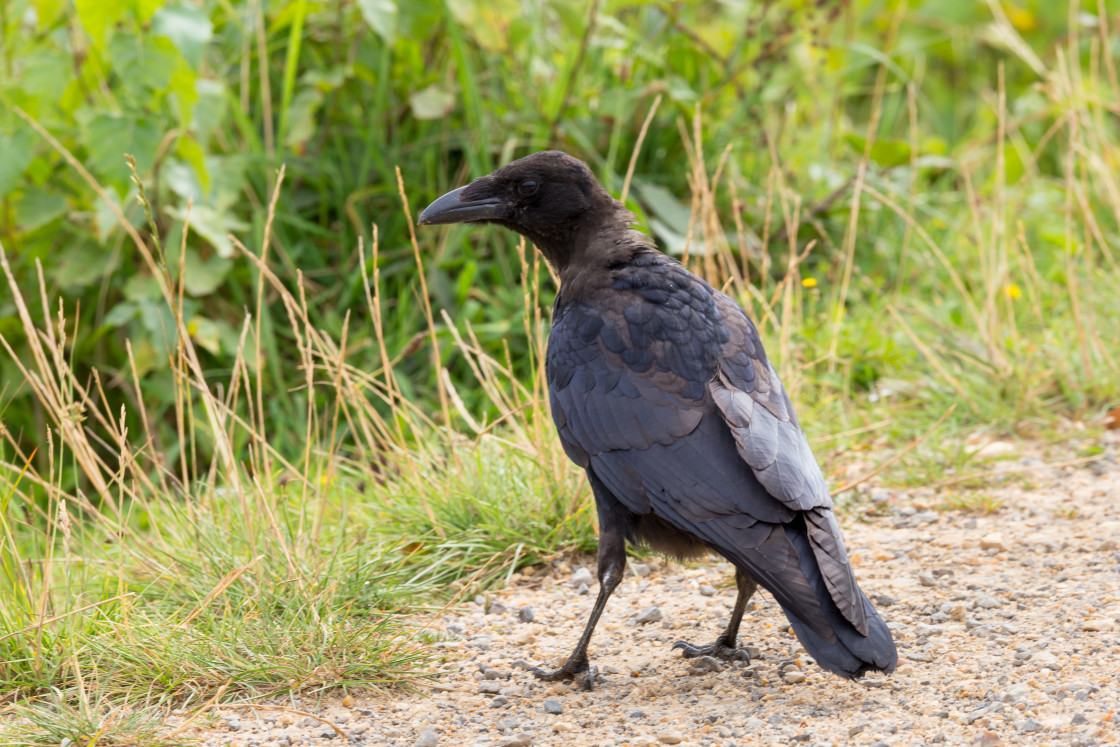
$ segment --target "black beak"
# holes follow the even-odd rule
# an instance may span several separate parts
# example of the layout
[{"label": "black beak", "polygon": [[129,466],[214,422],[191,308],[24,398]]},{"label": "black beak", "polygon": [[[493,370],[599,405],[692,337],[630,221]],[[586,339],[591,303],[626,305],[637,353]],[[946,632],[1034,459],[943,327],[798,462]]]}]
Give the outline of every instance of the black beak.
[{"label": "black beak", "polygon": [[475,200],[463,200],[462,193],[468,187],[460,187],[440,197],[423,210],[418,219],[418,225],[447,224],[490,220],[499,218],[505,213],[505,202],[499,198],[492,197]]}]

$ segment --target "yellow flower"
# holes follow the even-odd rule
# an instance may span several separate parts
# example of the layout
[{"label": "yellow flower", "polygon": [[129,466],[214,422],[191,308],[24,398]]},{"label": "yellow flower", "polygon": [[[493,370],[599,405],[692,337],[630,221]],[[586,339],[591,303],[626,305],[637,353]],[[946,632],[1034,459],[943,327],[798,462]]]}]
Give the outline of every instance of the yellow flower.
[{"label": "yellow flower", "polygon": [[806,288],[811,288],[816,287],[818,283],[816,279],[812,277],[804,277],[801,282],[802,286]]},{"label": "yellow flower", "polygon": [[1005,291],[1008,297],[1012,299],[1018,299],[1022,296],[1022,292],[1020,287],[1016,284],[1010,284],[1005,287]]}]

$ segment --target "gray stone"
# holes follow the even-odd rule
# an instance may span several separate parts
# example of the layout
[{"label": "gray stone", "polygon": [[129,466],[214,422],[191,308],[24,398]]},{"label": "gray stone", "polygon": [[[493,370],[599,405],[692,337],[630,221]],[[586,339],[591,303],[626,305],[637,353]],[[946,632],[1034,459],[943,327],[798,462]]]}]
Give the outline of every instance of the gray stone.
[{"label": "gray stone", "polygon": [[696,674],[703,674],[713,672],[717,673],[723,671],[724,667],[722,663],[714,657],[710,656],[701,656],[693,660],[690,669],[691,673]]},{"label": "gray stone", "polygon": [[995,609],[1001,607],[1004,603],[1003,601],[989,595],[982,595],[976,599],[974,603],[975,606],[984,609]]},{"label": "gray stone", "polygon": [[639,563],[631,563],[629,567],[633,574],[638,577],[645,577],[649,576],[651,571],[649,566],[647,564]]},{"label": "gray stone", "polygon": [[479,684],[478,692],[482,694],[499,694],[502,684],[495,681],[484,681]]},{"label": "gray stone", "polygon": [[1039,722],[1032,718],[1029,718],[1016,722],[1016,727],[1019,731],[1024,732],[1031,733],[1039,731],[1043,729],[1043,725]]},{"label": "gray stone", "polygon": [[932,573],[923,572],[918,574],[918,580],[920,585],[927,587],[932,587],[937,585],[937,581]]},{"label": "gray stone", "polygon": [[895,604],[897,601],[895,597],[889,594],[878,594],[873,597],[874,601],[878,606],[885,607],[889,607]]},{"label": "gray stone", "polygon": [[499,747],[525,747],[533,742],[533,737],[529,734],[523,732],[510,736],[506,737],[499,741]]},{"label": "gray stone", "polygon": [[1071,725],[1083,725],[1089,723],[1089,719],[1081,713],[1075,713],[1071,720]]},{"label": "gray stone", "polygon": [[585,567],[581,567],[573,573],[570,583],[573,588],[577,588],[581,585],[590,585],[594,579],[590,571]]},{"label": "gray stone", "polygon": [[552,700],[544,700],[543,709],[546,713],[557,715],[563,713],[563,706],[558,701]]},{"label": "gray stone", "polygon": [[588,584],[582,583],[578,586],[577,593],[578,595],[583,596],[588,595],[590,590]]},{"label": "gray stone", "polygon": [[658,607],[654,606],[643,610],[634,618],[634,622],[638,624],[646,624],[659,621],[663,619],[662,613]]},{"label": "gray stone", "polygon": [[701,595],[706,597],[710,597],[716,594],[717,590],[713,587],[707,584],[701,584],[699,587],[699,591]]},{"label": "gray stone", "polygon": [[494,708],[505,706],[509,702],[507,697],[503,695],[499,695],[491,701],[489,705]]},{"label": "gray stone", "polygon": [[534,621],[534,612],[531,606],[526,605],[519,608],[518,612],[518,616],[521,621],[526,623]]}]

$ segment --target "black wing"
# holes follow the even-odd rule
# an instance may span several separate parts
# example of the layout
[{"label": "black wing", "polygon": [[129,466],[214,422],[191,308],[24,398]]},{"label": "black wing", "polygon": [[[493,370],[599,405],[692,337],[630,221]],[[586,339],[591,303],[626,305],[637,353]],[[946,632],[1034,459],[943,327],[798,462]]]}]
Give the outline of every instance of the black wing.
[{"label": "black wing", "polygon": [[602,301],[558,305],[549,342],[547,367],[553,415],[566,453],[577,463],[592,470],[627,508],[637,514],[653,513],[739,563],[826,642],[836,640],[801,564],[801,554],[785,529],[803,522],[817,565],[840,612],[860,634],[867,635],[867,613],[846,557],[826,486],[786,394],[766,357],[753,324],[734,302],[682,268],[663,259],[621,271]]}]

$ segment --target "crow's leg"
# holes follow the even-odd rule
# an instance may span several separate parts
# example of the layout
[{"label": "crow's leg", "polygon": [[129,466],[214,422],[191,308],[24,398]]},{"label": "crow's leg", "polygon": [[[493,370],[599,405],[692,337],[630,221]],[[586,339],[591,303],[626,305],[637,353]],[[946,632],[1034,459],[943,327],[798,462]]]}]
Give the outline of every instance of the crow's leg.
[{"label": "crow's leg", "polygon": [[754,581],[737,568],[735,577],[738,590],[738,595],[727,627],[711,645],[699,646],[683,641],[676,642],[672,648],[681,648],[684,659],[702,656],[711,656],[726,660],[738,659],[749,662],[749,657],[745,650],[738,647],[737,641],[740,624],[747,604],[757,587]]},{"label": "crow's leg", "polygon": [[611,594],[621,581],[626,563],[625,538],[629,512],[617,502],[589,469],[588,474],[595,496],[600,525],[600,532],[598,552],[598,575],[600,586],[597,598],[585,628],[573,652],[561,667],[553,671],[536,668],[529,670],[539,679],[546,681],[574,679],[583,690],[593,690],[595,671],[590,667],[587,648],[595,627]]}]

